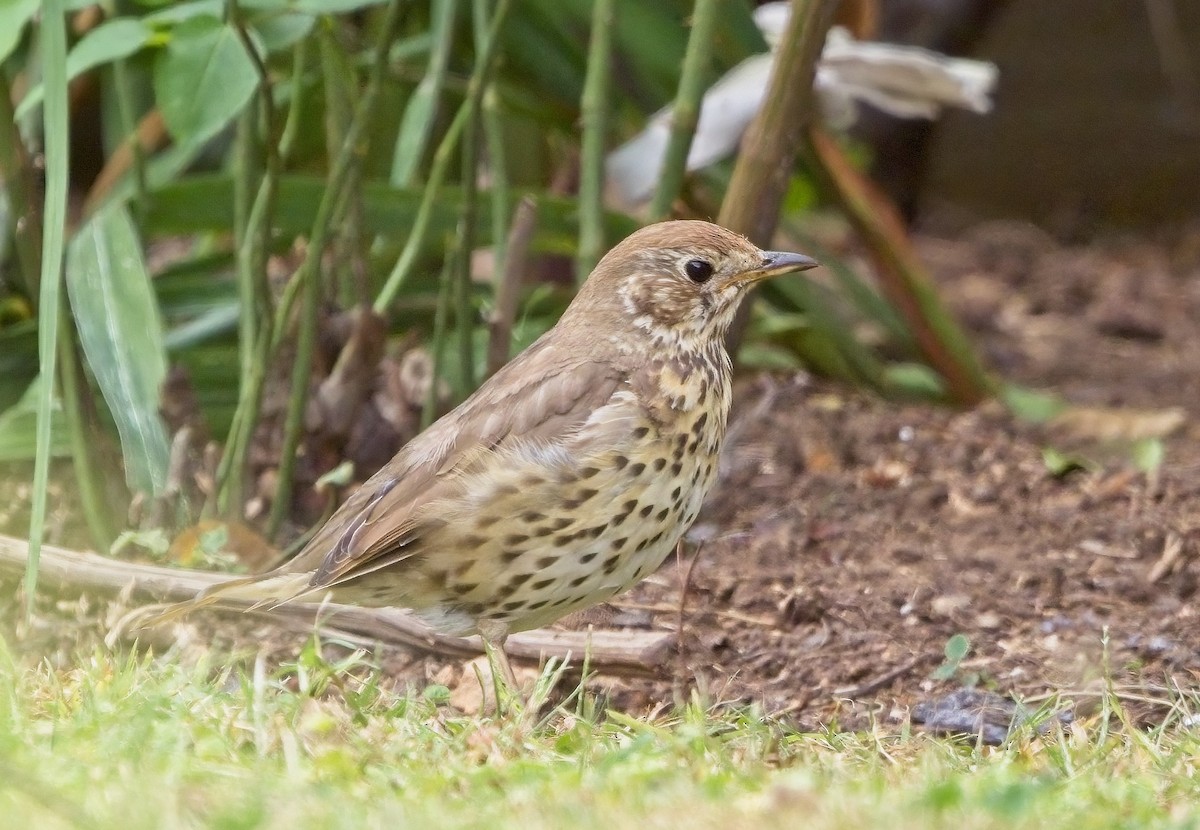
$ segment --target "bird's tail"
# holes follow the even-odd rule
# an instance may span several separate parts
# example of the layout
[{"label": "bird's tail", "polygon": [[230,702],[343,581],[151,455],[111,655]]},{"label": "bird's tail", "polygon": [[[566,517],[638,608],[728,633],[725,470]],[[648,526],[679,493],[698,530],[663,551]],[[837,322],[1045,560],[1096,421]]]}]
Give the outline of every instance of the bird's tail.
[{"label": "bird's tail", "polygon": [[208,587],[191,599],[173,604],[147,606],[132,611],[117,624],[116,631],[127,632],[160,625],[178,619],[199,609],[219,605],[227,605],[251,610],[266,606],[276,606],[298,598],[310,591],[311,571],[280,574],[270,574],[231,579]]}]

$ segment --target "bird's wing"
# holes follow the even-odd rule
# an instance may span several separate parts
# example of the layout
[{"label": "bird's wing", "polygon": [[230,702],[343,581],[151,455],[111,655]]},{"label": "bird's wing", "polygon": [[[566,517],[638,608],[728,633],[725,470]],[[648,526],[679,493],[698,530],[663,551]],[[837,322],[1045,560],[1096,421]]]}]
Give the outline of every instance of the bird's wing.
[{"label": "bird's wing", "polygon": [[465,402],[404,447],[396,457],[360,487],[284,570],[316,570],[307,591],[331,587],[419,554],[421,536],[441,521],[424,507],[457,495],[457,481],[479,470],[494,453],[526,446],[552,446],[571,436],[626,385],[626,375],[608,363],[592,362],[581,356],[566,357],[540,342],[498,373]]}]

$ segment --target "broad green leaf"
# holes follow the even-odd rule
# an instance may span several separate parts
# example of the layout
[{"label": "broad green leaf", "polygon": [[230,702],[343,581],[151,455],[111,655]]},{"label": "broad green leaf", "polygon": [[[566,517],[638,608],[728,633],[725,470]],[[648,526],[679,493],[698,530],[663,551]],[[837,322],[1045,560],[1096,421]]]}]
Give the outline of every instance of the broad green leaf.
[{"label": "broad green leaf", "polygon": [[939,399],[945,397],[945,386],[941,377],[931,368],[923,364],[903,362],[887,365],[884,371],[885,388],[890,389],[893,393],[909,395],[919,398]]},{"label": "broad green leaf", "polygon": [[172,26],[197,17],[205,16],[215,18],[220,18],[223,12],[224,4],[223,0],[189,0],[191,1],[166,6],[162,10],[146,16],[142,19],[155,26]]},{"label": "broad green leaf", "polygon": [[40,7],[40,0],[0,0],[0,62],[6,60],[16,48],[24,31],[26,25]]},{"label": "broad green leaf", "polygon": [[154,73],[155,94],[166,125],[173,136],[185,145],[208,139],[230,122],[250,100],[258,82],[252,59],[232,28],[212,16],[196,16],[177,26],[164,54],[159,57]]},{"label": "broad green leaf", "polygon": [[[67,55],[67,73],[69,81],[94,68],[132,55],[161,36],[142,20],[133,18],[115,18],[100,25],[84,36]],[[16,111],[16,118],[20,119],[42,100],[44,89],[40,83],[24,97]]]},{"label": "broad green leaf", "polygon": [[252,28],[266,53],[272,53],[291,47],[310,33],[316,21],[314,15],[299,13],[285,13],[266,16],[252,21]]},{"label": "broad green leaf", "polygon": [[[0,414],[0,462],[30,461],[34,459],[36,452],[37,407],[40,390],[40,378],[35,378],[15,404]],[[52,405],[51,418],[51,437],[50,452],[53,457],[68,457],[71,452],[65,417],[57,398]]]},{"label": "broad green leaf", "polygon": [[115,206],[98,212],[79,230],[69,246],[66,267],[67,288],[83,352],[118,428],[129,486],[136,491],[158,494],[165,484],[169,453],[167,433],[158,411],[160,390],[167,368],[160,315],[136,231],[125,207]]}]

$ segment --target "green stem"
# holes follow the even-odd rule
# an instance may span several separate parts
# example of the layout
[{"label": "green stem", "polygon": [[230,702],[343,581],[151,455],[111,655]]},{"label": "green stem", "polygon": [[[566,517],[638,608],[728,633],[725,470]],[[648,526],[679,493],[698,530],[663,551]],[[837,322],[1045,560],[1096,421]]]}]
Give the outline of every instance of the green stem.
[{"label": "green stem", "polygon": [[430,384],[422,410],[420,426],[423,431],[433,422],[437,414],[439,380],[444,361],[447,321],[449,314],[450,298],[454,276],[458,251],[456,250],[445,260],[439,282],[439,289],[431,336],[431,359]]},{"label": "green stem", "polygon": [[[463,202],[458,230],[457,283],[455,292],[460,371],[457,395],[461,401],[475,386],[473,307],[471,303],[471,254],[475,246],[475,234],[478,210],[477,185],[478,151],[484,96],[489,86],[500,34],[511,5],[511,0],[499,0],[484,39],[468,88],[468,114],[464,132],[462,155]],[[478,3],[475,10],[481,15],[486,13],[486,3]]]},{"label": "green stem", "polygon": [[147,203],[148,186],[147,181],[145,153],[138,135],[137,124],[127,60],[122,59],[113,62],[113,82],[121,128],[131,152],[136,198],[133,206],[136,216],[141,219]]},{"label": "green stem", "polygon": [[61,286],[66,224],[69,159],[69,121],[66,68],[66,40],[64,0],[45,0],[40,28],[42,67],[44,87],[43,121],[46,173],[39,312],[39,354],[42,382],[39,388],[34,481],[29,536],[29,551],[24,584],[27,617],[31,617],[37,584],[38,568],[44,531],[50,456],[51,422],[55,381],[59,318],[62,308]]},{"label": "green stem", "polygon": [[465,101],[457,112],[435,153],[422,198],[403,249],[375,301],[373,308],[377,314],[384,315],[413,269],[427,236],[435,202],[447,174],[449,165],[462,135],[469,111],[469,104]]},{"label": "green stem", "polygon": [[605,246],[603,214],[604,160],[607,143],[607,128],[611,63],[614,0],[596,0],[593,10],[588,62],[581,104],[582,134],[579,203],[580,219],[579,242],[576,261],[576,279],[579,284],[590,274],[601,256]]},{"label": "green stem", "polygon": [[[272,536],[276,534],[290,508],[296,457],[303,424],[304,407],[308,401],[320,295],[317,276],[337,205],[343,198],[347,181],[366,151],[364,142],[386,71],[388,50],[396,24],[401,0],[389,0],[375,47],[370,77],[354,118],[339,150],[329,177],[329,184],[322,195],[304,258],[292,282],[304,291],[304,304],[301,316],[278,470],[278,483],[268,522],[268,533]],[[276,317],[277,330],[282,330],[288,320]]]},{"label": "green stem", "polygon": [[671,112],[671,131],[656,192],[649,211],[651,218],[656,221],[666,218],[681,189],[686,173],[687,160],[699,117],[711,58],[711,52],[722,0],[696,0],[691,31],[682,68],[680,82]]},{"label": "green stem", "polygon": [[[484,94],[483,105],[484,128],[491,185],[490,189],[493,260],[492,265],[493,274],[497,276],[503,273],[507,252],[507,241],[510,207],[512,200],[507,170],[507,156],[499,95],[494,84],[489,84]],[[474,37],[476,53],[483,54],[487,41],[487,12],[488,0],[474,0]]]}]

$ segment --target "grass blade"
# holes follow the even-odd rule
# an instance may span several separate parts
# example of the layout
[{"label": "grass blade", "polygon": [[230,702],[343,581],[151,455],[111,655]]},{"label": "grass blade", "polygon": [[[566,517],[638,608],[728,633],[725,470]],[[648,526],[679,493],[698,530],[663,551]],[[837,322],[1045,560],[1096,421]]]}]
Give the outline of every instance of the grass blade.
[{"label": "grass blade", "polygon": [[697,0],[694,10],[692,31],[688,41],[677,94],[671,112],[671,133],[664,159],[658,187],[650,208],[650,215],[655,221],[666,218],[682,186],[685,177],[687,160],[698,121],[710,63],[712,46],[722,0]]},{"label": "grass blade", "polygon": [[603,220],[604,157],[606,149],[611,67],[614,0],[596,0],[594,8],[587,71],[581,105],[583,129],[580,171],[580,230],[576,266],[576,280],[580,284],[594,268],[605,248]]},{"label": "grass blade", "polygon": [[29,552],[24,581],[26,612],[31,616],[37,583],[38,565],[43,538],[50,456],[54,385],[61,297],[60,291],[66,222],[69,154],[69,120],[66,69],[66,41],[64,0],[45,0],[40,31],[45,96],[43,112],[46,175],[39,308],[39,349],[42,383],[38,395],[37,445],[29,535]]}]

